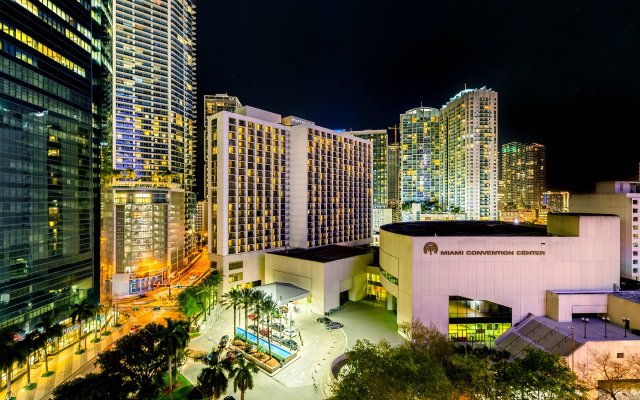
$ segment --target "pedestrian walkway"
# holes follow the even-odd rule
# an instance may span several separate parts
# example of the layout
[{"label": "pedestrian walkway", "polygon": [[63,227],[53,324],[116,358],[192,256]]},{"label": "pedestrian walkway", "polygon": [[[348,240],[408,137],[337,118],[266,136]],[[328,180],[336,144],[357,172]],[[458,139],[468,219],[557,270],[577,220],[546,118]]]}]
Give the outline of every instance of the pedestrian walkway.
[{"label": "pedestrian walkway", "polygon": [[[126,323],[118,328],[110,327],[111,334],[107,336],[101,336],[100,342],[95,343],[91,341],[94,337],[93,333],[87,336],[87,350],[81,354],[75,354],[77,343],[49,357],[49,371],[54,371],[52,375],[45,377],[40,376],[45,372],[44,359],[31,367],[31,381],[38,385],[30,391],[23,388],[27,385],[27,378],[26,374],[14,380],[11,385],[12,394],[16,400],[32,400],[49,399],[54,388],[66,381],[96,371],[95,362],[99,353],[112,346],[114,342],[128,332],[131,324]],[[6,388],[0,394],[0,399],[6,399]]]}]

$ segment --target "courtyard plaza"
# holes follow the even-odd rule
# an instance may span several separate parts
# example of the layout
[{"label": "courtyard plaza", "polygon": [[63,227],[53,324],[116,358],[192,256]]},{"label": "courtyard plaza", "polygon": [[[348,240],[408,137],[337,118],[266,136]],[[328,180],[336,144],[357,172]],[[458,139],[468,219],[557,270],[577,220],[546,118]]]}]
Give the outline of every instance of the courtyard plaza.
[{"label": "courtyard plaza", "polygon": [[[339,322],[345,326],[341,329],[327,330],[322,323],[315,321],[320,315],[312,313],[303,307],[299,307],[300,312],[293,312],[294,327],[299,329],[299,335],[294,338],[299,347],[298,354],[296,358],[279,369],[271,376],[261,370],[254,377],[254,389],[244,393],[247,399],[277,398],[279,400],[299,400],[326,399],[330,393],[331,367],[334,360],[355,344],[357,339],[366,339],[375,343],[383,338],[393,345],[401,343],[403,339],[397,332],[396,317],[394,313],[386,310],[386,303],[372,302],[367,299],[357,302],[347,302],[343,309],[328,316],[331,320]],[[222,336],[227,335],[233,338],[233,309],[218,308],[200,327],[201,335],[191,340],[189,350],[194,354],[208,353],[217,346]],[[205,366],[201,363],[188,358],[180,371],[193,385],[197,384],[197,376]],[[234,393],[232,381],[226,393],[239,399],[239,393]],[[244,326],[244,314],[242,311],[238,325]]]}]

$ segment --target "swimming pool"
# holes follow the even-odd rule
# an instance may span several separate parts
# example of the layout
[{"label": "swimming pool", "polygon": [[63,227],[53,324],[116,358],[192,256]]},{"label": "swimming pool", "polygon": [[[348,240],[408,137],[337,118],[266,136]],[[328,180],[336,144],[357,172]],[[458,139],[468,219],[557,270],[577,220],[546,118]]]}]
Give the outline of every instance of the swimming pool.
[{"label": "swimming pool", "polygon": [[[292,355],[291,351],[286,350],[275,343],[271,341],[271,352],[283,358],[286,358]],[[268,350],[269,348],[269,342],[261,337],[260,340],[260,346],[261,346]],[[236,332],[240,337],[245,337],[245,330],[238,326],[236,328]],[[249,332],[248,335],[248,340],[251,342],[256,343],[256,337],[253,333]]]}]

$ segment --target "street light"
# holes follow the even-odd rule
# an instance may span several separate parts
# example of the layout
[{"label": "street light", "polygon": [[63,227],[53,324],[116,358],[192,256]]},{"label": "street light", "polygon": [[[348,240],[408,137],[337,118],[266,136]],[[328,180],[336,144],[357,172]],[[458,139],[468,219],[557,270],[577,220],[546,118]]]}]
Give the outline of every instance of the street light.
[{"label": "street light", "polygon": [[607,316],[603,316],[602,319],[604,322],[605,329],[604,332],[604,337],[607,338],[607,325],[610,320],[611,319]]},{"label": "street light", "polygon": [[627,335],[627,329],[629,329],[630,321],[628,318],[623,317],[622,320],[624,324],[624,336],[626,339]]},{"label": "street light", "polygon": [[589,322],[589,318],[582,317],[581,319],[584,325],[584,338],[588,337],[586,335],[586,329],[587,325]]},{"label": "street light", "polygon": [[574,326],[572,325],[568,327],[571,329],[571,336],[572,342],[571,340],[572,345],[571,358],[571,368],[573,372],[574,370],[574,355],[575,347],[574,349],[575,344],[574,337]]}]

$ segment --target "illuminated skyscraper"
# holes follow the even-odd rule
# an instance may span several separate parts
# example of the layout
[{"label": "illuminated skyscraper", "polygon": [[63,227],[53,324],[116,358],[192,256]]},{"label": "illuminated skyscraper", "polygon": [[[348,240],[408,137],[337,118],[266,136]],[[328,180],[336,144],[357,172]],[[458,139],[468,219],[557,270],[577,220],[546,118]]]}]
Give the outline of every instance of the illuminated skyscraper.
[{"label": "illuminated skyscraper", "polygon": [[441,122],[441,158],[443,209],[462,212],[470,220],[497,220],[498,174],[498,93],[485,87],[478,89],[466,89],[455,95],[440,110]]},{"label": "illuminated skyscraper", "polygon": [[105,245],[102,266],[111,276],[105,276],[105,289],[113,288],[116,296],[148,291],[154,284],[167,283],[176,271],[186,266],[195,251],[195,233],[196,199],[193,191],[195,175],[194,140],[195,102],[195,0],[115,0],[114,92],[114,134],[111,141],[113,174],[110,178],[110,193],[105,194],[103,209]]},{"label": "illuminated skyscraper", "polygon": [[0,156],[0,330],[13,326],[29,328],[41,314],[68,315],[69,306],[87,296],[96,275],[96,224],[97,204],[94,200],[99,188],[98,129],[92,129],[92,12],[88,1],[18,1],[0,0]]},{"label": "illuminated skyscraper", "polygon": [[373,153],[373,214],[372,231],[374,234],[379,232],[379,227],[384,224],[393,222],[392,216],[392,212],[389,208],[389,181],[388,164],[389,158],[388,153],[389,149],[388,136],[387,132],[384,128],[383,130],[373,130],[351,131],[346,132],[354,136],[368,140],[372,143]]},{"label": "illuminated skyscraper", "polygon": [[388,160],[387,164],[388,176],[388,207],[392,209],[392,218],[393,222],[397,222],[401,221],[400,183],[401,157],[400,145],[396,143],[388,145]]},{"label": "illuminated skyscraper", "polygon": [[415,202],[417,203],[440,200],[440,177],[441,173],[440,158],[440,111],[434,108],[426,107],[419,107],[408,111],[400,115],[401,176],[400,199],[402,203]]},{"label": "illuminated skyscraper", "polygon": [[525,144],[518,142],[511,142],[506,144],[502,145],[501,170],[501,175],[504,182],[504,203],[506,209],[525,209],[532,210],[541,208],[542,196],[546,189],[546,162],[545,149],[544,145],[534,143],[532,144]]},{"label": "illuminated skyscraper", "polygon": [[387,130],[373,130],[351,131],[345,132],[360,138],[368,140],[372,142],[373,148],[373,208],[379,209],[388,207],[388,137]]}]

